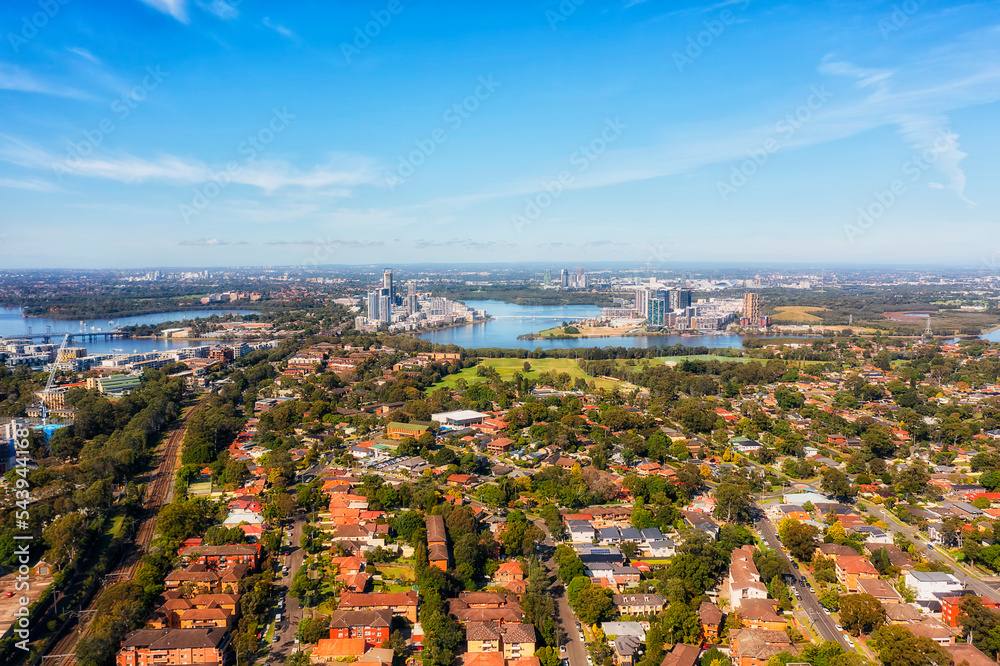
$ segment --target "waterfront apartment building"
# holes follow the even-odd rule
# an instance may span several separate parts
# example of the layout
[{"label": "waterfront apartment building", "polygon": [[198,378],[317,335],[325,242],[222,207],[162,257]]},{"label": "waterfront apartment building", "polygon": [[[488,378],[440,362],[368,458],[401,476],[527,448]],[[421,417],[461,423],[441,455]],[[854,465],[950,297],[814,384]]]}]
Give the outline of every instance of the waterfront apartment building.
[{"label": "waterfront apartment building", "polygon": [[758,293],[746,293],[743,298],[743,318],[749,320],[753,325],[760,320],[760,297]]}]

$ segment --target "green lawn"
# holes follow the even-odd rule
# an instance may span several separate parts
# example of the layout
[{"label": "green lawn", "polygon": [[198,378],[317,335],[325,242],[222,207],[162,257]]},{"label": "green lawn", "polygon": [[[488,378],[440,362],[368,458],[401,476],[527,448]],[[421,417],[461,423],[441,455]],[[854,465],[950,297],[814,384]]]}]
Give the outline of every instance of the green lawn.
[{"label": "green lawn", "polygon": [[[537,378],[540,372],[551,372],[568,373],[573,379],[582,378],[588,382],[593,380],[598,388],[612,388],[618,385],[614,382],[592,377],[584,372],[574,359],[483,359],[479,362],[484,365],[496,368],[502,379],[508,381],[512,379],[515,372],[520,372],[529,378]],[[450,375],[437,384],[431,387],[431,391],[442,387],[453,388],[458,379],[463,378],[470,384],[475,383],[477,379],[476,368],[472,367],[463,370],[456,374]],[[526,360],[531,365],[532,371],[524,373],[523,366]]]},{"label": "green lawn", "polygon": [[411,583],[416,579],[412,567],[401,566],[388,564],[376,564],[375,566],[378,572],[382,574],[383,580],[388,581],[399,579],[405,583]]}]

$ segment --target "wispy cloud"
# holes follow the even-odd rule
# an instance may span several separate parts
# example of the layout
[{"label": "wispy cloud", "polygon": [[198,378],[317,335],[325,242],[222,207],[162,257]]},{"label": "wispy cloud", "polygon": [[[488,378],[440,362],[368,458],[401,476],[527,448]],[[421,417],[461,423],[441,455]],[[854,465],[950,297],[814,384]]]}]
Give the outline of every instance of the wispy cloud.
[{"label": "wispy cloud", "polygon": [[0,178],[0,187],[29,190],[43,192],[51,192],[57,189],[53,183],[36,178],[20,179]]},{"label": "wispy cloud", "polygon": [[102,64],[101,61],[88,50],[81,47],[68,47],[67,50],[72,53],[84,59],[96,64]]},{"label": "wispy cloud", "polygon": [[45,81],[30,73],[16,66],[5,63],[0,63],[0,90],[7,90],[84,100],[91,100],[92,96],[75,88]]},{"label": "wispy cloud", "polygon": [[203,238],[196,240],[184,240],[178,243],[182,246],[217,246],[240,245],[247,245],[247,241],[230,241],[217,238]]},{"label": "wispy cloud", "polygon": [[264,245],[275,246],[311,246],[320,243],[328,245],[333,245],[356,248],[381,247],[385,245],[385,241],[368,241],[344,239],[335,239],[331,240],[323,239],[318,240],[275,240],[265,241]]},{"label": "wispy cloud", "polygon": [[171,16],[181,22],[187,24],[189,20],[187,13],[186,0],[139,0],[143,3],[163,13]]},{"label": "wispy cloud", "polygon": [[271,21],[270,17],[264,17],[263,21],[263,25],[276,32],[286,38],[296,42],[300,41],[299,37],[290,29],[278,23]]},{"label": "wispy cloud", "polygon": [[225,0],[213,0],[210,2],[199,1],[199,7],[203,10],[223,20],[233,20],[239,17],[239,11],[236,6]]},{"label": "wispy cloud", "polygon": [[[0,135],[0,159],[22,167],[47,170],[58,167],[60,173],[127,183],[160,182],[171,184],[191,185],[214,180],[221,169],[215,169],[199,161],[168,155],[146,158],[122,153],[67,160],[60,156],[28,143],[6,135]],[[297,188],[339,196],[349,196],[351,187],[381,182],[373,163],[368,159],[338,154],[328,163],[303,170],[279,160],[258,160],[255,164],[241,166],[235,173],[229,172],[230,182],[259,188],[269,195],[284,189]]]}]

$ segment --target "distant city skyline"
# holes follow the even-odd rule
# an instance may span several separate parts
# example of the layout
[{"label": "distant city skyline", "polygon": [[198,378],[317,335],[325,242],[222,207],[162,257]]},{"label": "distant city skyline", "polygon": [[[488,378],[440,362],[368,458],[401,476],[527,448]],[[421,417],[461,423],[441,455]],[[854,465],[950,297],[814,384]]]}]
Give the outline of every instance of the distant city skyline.
[{"label": "distant city skyline", "polygon": [[216,0],[76,0],[67,4],[5,3],[0,13],[0,268],[103,268],[458,264],[543,262],[555,269],[615,261],[660,270],[714,262],[831,266],[930,265],[996,270],[1000,241],[993,240],[1000,210],[1000,125],[1000,4],[848,2],[826,7],[731,0],[708,1],[518,2],[481,6],[396,1],[294,5]]}]

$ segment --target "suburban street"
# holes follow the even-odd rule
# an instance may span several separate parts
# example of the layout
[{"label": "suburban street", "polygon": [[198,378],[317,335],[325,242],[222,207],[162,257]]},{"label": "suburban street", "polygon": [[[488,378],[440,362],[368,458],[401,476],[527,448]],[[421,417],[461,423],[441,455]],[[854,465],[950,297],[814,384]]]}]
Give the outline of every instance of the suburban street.
[{"label": "suburban street", "polygon": [[[586,643],[580,640],[580,630],[576,628],[576,617],[569,605],[566,587],[560,581],[556,581],[549,589],[550,593],[559,589],[558,596],[553,595],[555,600],[557,616],[562,630],[565,636],[566,653],[560,653],[560,659],[568,659],[569,666],[587,666],[587,648]],[[532,522],[546,534],[544,543],[546,551],[543,555],[542,560],[554,580],[558,567],[554,559],[555,543],[544,521],[539,519]]]},{"label": "suburban street", "polygon": [[879,506],[869,504],[870,511],[883,520],[894,531],[904,533],[920,550],[922,556],[947,565],[951,568],[953,575],[969,589],[996,602],[1000,602],[1000,591],[979,578],[969,573],[952,559],[946,556],[939,550],[935,548],[928,548],[926,543],[916,528],[901,522],[894,516]]},{"label": "suburban street", "polygon": [[772,525],[767,518],[757,520],[756,527],[771,549],[778,553],[788,564],[790,572],[795,581],[795,585],[801,596],[801,604],[821,638],[841,644],[845,649],[853,651],[855,649],[842,632],[837,630],[832,617],[825,612],[814,593],[810,592],[808,583],[799,571],[792,564],[791,560],[784,551]]},{"label": "suburban street", "polygon": [[[268,661],[283,661],[292,650],[298,624],[303,614],[298,600],[285,593],[285,609],[281,612],[282,620],[275,628],[275,633],[279,638],[278,642],[272,643]],[[289,570],[288,575],[276,577],[276,584],[285,590],[289,589],[295,574],[301,567],[306,553],[299,545],[305,520],[304,514],[298,513],[293,516],[291,547],[291,553],[280,558],[281,564],[288,566]]]}]

